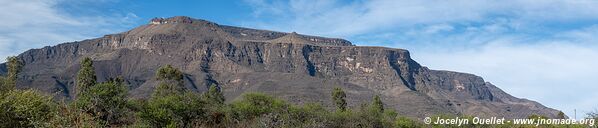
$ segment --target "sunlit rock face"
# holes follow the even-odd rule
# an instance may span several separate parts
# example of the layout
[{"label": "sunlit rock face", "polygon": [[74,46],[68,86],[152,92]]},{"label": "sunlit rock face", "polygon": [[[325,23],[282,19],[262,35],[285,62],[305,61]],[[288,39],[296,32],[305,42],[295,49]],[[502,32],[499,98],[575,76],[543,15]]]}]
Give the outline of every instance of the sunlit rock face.
[{"label": "sunlit rock face", "polygon": [[[154,73],[161,66],[169,64],[182,70],[185,74],[185,82],[188,89],[198,92],[206,91],[208,85],[215,84],[224,89],[224,93],[230,102],[244,92],[264,92],[297,104],[315,102],[331,107],[330,93],[334,87],[341,87],[347,92],[349,106],[356,107],[363,103],[369,103],[373,96],[380,95],[387,107],[393,108],[403,115],[420,118],[437,114],[464,114],[485,117],[493,116],[511,118],[524,118],[531,114],[537,114],[555,117],[558,111],[529,100],[515,98],[477,76],[458,72],[431,70],[412,60],[407,50],[381,47],[355,46],[347,40],[306,35],[236,27],[221,25],[208,21],[179,16],[170,18],[154,18],[147,24],[125,32],[108,35],[98,38],[68,43],[26,51],[18,56],[25,64],[18,83],[18,88],[35,88],[56,96],[57,99],[65,98],[69,100],[73,93],[75,76],[79,68],[79,62],[85,57],[92,57],[99,81],[104,81],[113,77],[123,77],[129,86],[129,95],[133,98],[148,98],[156,84]],[[0,71],[3,75],[6,71],[6,67],[2,63]]]}]

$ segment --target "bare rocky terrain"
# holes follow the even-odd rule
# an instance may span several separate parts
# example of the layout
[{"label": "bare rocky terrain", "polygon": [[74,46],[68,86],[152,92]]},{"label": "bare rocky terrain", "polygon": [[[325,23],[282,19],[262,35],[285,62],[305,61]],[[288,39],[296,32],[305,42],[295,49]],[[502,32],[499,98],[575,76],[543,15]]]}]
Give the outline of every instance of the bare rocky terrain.
[{"label": "bare rocky terrain", "polygon": [[[511,118],[524,118],[531,114],[538,114],[556,118],[558,111],[544,106],[536,102],[511,96],[482,78],[471,74],[448,71],[431,70],[411,59],[408,50],[382,47],[356,46],[344,39],[329,38],[221,25],[208,21],[178,16],[164,19],[160,18],[153,19],[150,23],[122,33],[107,35],[99,38],[67,43],[29,50],[17,56],[26,64],[19,77],[18,88],[34,88],[55,96],[58,99],[70,99],[73,94],[75,76],[79,68],[79,62],[85,57],[92,57],[99,81],[103,81],[113,77],[121,77],[125,79],[130,89],[129,94],[131,98],[148,98],[156,84],[154,73],[160,66],[168,64],[180,69],[185,73],[186,88],[199,92],[206,91],[208,85],[215,84],[222,88],[228,100],[233,100],[244,92],[263,92],[298,104],[318,102],[326,106],[332,106],[330,93],[334,87],[342,87],[347,93],[349,106],[356,107],[363,103],[369,103],[373,96],[380,94],[386,106],[394,108],[401,114],[416,118],[438,114],[464,114],[485,117],[493,116]],[[0,64],[0,74],[6,74],[6,64]]]}]

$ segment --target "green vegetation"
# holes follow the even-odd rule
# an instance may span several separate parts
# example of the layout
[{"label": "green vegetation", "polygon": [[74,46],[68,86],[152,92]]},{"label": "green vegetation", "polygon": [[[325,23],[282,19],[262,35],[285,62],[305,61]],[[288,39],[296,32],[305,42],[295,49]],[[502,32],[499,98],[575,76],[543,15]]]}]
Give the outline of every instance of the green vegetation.
[{"label": "green vegetation", "polygon": [[8,73],[6,77],[1,77],[0,80],[0,93],[2,94],[6,94],[8,91],[13,90],[14,90],[16,85],[17,79],[17,74],[21,71],[22,63],[15,57],[8,57],[7,60],[7,65]]},{"label": "green vegetation", "polygon": [[345,99],[346,98],[346,94],[345,93],[342,89],[338,88],[334,88],[332,95],[332,99],[335,104],[337,108],[337,111],[345,111],[347,106],[347,103]]},{"label": "green vegetation", "polygon": [[183,73],[169,65],[159,68],[156,74],[156,79],[160,81],[150,99],[145,103],[139,104],[143,106],[138,114],[141,118],[144,125],[154,127],[188,127],[193,126],[196,124],[201,124],[201,122],[205,117],[205,102],[202,100],[200,95],[188,91],[184,89],[183,78]]},{"label": "green vegetation", "polygon": [[118,79],[114,79],[107,82],[100,83],[93,86],[89,89],[89,94],[78,97],[78,101],[81,101],[85,106],[81,107],[83,112],[87,112],[94,117],[96,117],[100,123],[115,125],[120,124],[127,123],[126,118],[133,113],[127,108],[126,89],[124,85],[122,84],[122,80]]},{"label": "green vegetation", "polygon": [[78,73],[76,83],[76,97],[87,94],[87,92],[91,86],[92,86],[96,84],[96,78],[95,71],[93,65],[93,61],[90,59],[92,58],[84,58],[82,62],[80,63],[81,67],[81,68]]},{"label": "green vegetation", "polygon": [[4,84],[5,78],[2,76],[0,76],[0,96],[1,94],[5,94],[9,91],[7,90],[11,90],[9,88],[5,87],[4,86],[5,82]]},{"label": "green vegetation", "polygon": [[51,115],[56,115],[57,109],[57,104],[53,102],[51,98],[43,95],[38,92],[30,90],[11,90],[4,96],[0,98],[0,126],[5,127],[48,127],[50,120],[54,117]]},{"label": "green vegetation", "polygon": [[372,105],[373,109],[379,112],[383,112],[384,110],[383,102],[382,101],[379,96],[380,95],[376,95],[373,100]]},{"label": "green vegetation", "polygon": [[166,66],[159,68],[157,72],[156,73],[156,79],[160,81],[156,89],[152,95],[152,97],[161,97],[179,94],[185,91],[185,89],[183,81],[183,73],[170,65],[166,65]]},{"label": "green vegetation", "polygon": [[[34,90],[16,90],[15,87],[18,73],[23,64],[13,57],[8,60],[9,71],[7,76],[0,77],[0,90],[4,91],[0,95],[0,127],[218,127],[272,127],[341,128],[350,127],[383,128],[393,127],[400,128],[427,127],[437,127],[441,128],[452,127],[490,127],[505,128],[516,127],[523,128],[536,126],[506,124],[500,125],[476,125],[468,124],[463,126],[449,125],[427,125],[419,120],[399,115],[394,109],[386,109],[382,98],[378,95],[374,96],[371,103],[362,103],[359,107],[349,108],[346,100],[347,94],[340,88],[334,88],[331,93],[332,100],[335,110],[330,110],[318,103],[306,103],[302,105],[295,105],[274,97],[260,93],[247,93],[232,101],[226,102],[221,88],[216,84],[210,85],[208,90],[202,94],[185,89],[184,76],[183,72],[169,65],[159,68],[154,76],[159,83],[149,99],[127,99],[127,88],[124,81],[118,78],[98,83],[93,68],[93,61],[89,58],[85,58],[81,63],[81,67],[76,80],[77,90],[75,99],[69,103],[65,101],[57,102],[49,96]],[[587,127],[583,125],[542,125],[538,127],[548,127],[552,128],[565,127]],[[434,122],[437,118],[446,119],[456,118],[454,116],[441,115],[432,117]],[[598,114],[590,113],[588,118],[597,118]],[[537,115],[532,115],[528,118],[547,118]],[[463,116],[459,118],[473,119],[469,116]],[[565,117],[560,112],[559,117]]]},{"label": "green vegetation", "polygon": [[214,84],[210,85],[210,86],[208,91],[202,95],[202,98],[206,100],[208,102],[213,104],[217,104],[220,105],[224,104],[225,98],[224,96],[220,90],[217,86],[217,85]]},{"label": "green vegetation", "polygon": [[187,127],[192,126],[195,124],[200,124],[205,117],[205,111],[203,102],[199,99],[199,95],[189,92],[185,92],[180,94],[174,95],[170,95],[159,97],[153,97],[146,103],[139,104],[142,106],[138,114],[141,119],[140,124],[145,126],[158,127]]}]

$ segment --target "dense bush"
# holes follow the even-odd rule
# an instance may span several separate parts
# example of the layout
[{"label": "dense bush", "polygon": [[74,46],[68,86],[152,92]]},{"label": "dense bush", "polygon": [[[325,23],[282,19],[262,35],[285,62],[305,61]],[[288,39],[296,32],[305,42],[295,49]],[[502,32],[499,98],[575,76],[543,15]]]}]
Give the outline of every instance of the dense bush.
[{"label": "dense bush", "polygon": [[144,106],[142,110],[137,114],[144,120],[141,122],[148,123],[149,126],[157,127],[173,126],[180,127],[190,126],[198,122],[205,118],[205,113],[203,104],[200,100],[198,95],[190,92],[185,92],[184,94],[178,95],[171,95],[160,97],[152,97]]},{"label": "dense bush", "polygon": [[138,114],[142,118],[141,123],[146,123],[143,125],[148,125],[154,127],[190,127],[199,124],[206,119],[205,108],[205,104],[200,95],[197,94],[184,89],[183,80],[183,73],[177,69],[169,65],[159,68],[155,76],[160,82],[151,97],[147,103],[143,102],[139,105],[143,106]]},{"label": "dense bush", "polygon": [[410,128],[423,127],[423,125],[420,125],[422,124],[414,120],[410,119],[409,118],[400,116],[399,118],[398,116],[394,124],[394,125],[399,128]]},{"label": "dense bush", "polygon": [[7,94],[0,98],[0,127],[49,127],[51,121],[57,113],[57,104],[53,102],[51,98],[43,95],[37,91],[27,90],[10,90]]},{"label": "dense bush", "polygon": [[89,88],[89,89],[85,95],[81,95],[74,103],[82,112],[85,112],[94,117],[103,124],[114,126],[118,126],[131,123],[128,119],[132,118],[130,115],[134,114],[128,109],[127,105],[128,105],[126,97],[127,91],[121,80],[117,79],[113,80],[110,80],[107,82],[97,84]]},{"label": "dense bush", "polygon": [[258,93],[249,93],[243,95],[242,100],[234,102],[231,105],[232,109],[235,114],[236,118],[237,116],[239,120],[251,120],[262,115],[275,112],[280,113],[278,110],[283,110],[283,109],[288,107],[287,103],[283,101],[264,94]]},{"label": "dense bush", "polygon": [[158,69],[158,70],[155,75],[155,78],[160,81],[152,95],[152,97],[158,97],[171,95],[175,94],[179,94],[184,91],[185,91],[185,89],[183,81],[183,73],[170,65],[166,65]]},{"label": "dense bush", "polygon": [[[77,121],[77,125],[86,125],[93,124],[99,126],[108,126],[112,127],[117,126],[124,126],[133,123],[135,118],[133,112],[129,108],[128,100],[126,99],[127,91],[122,79],[119,78],[115,79],[110,79],[106,82],[98,83],[96,77],[92,59],[90,58],[84,58],[81,62],[81,68],[78,73],[76,81],[75,99],[71,104],[71,106],[63,107],[64,109],[66,120],[72,120]],[[74,110],[66,110],[68,109],[76,109]]]}]

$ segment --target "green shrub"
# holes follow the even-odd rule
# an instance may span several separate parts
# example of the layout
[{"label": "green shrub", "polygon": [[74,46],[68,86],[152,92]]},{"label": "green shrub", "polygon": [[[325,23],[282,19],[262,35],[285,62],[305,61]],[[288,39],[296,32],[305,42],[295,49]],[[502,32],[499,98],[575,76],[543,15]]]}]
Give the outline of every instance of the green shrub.
[{"label": "green shrub", "polygon": [[200,99],[198,95],[191,92],[185,92],[184,94],[178,95],[169,95],[161,97],[152,97],[147,103],[141,112],[139,112],[139,116],[142,118],[153,127],[157,127],[176,126],[180,127],[189,126],[198,120],[202,120],[205,119],[205,115],[204,104]]},{"label": "green shrub", "polygon": [[170,65],[167,65],[160,68],[156,72],[155,77],[159,82],[159,83],[156,87],[152,95],[152,97],[158,97],[181,93],[185,90],[183,78],[183,73],[179,70],[175,68]]},{"label": "green shrub", "polygon": [[85,94],[81,94],[73,103],[75,109],[76,108],[81,112],[85,113],[95,119],[99,123],[111,126],[120,126],[130,124],[133,122],[133,111],[130,110],[128,102],[126,98],[127,90],[122,80],[118,79],[111,79],[109,81],[97,84],[88,88]]},{"label": "green shrub", "polygon": [[288,106],[286,102],[283,101],[261,93],[247,93],[242,96],[242,100],[233,102],[231,105],[233,110],[238,118],[242,120],[252,119],[256,117],[261,116],[264,114],[266,114],[274,112],[274,110],[280,110],[284,107]]},{"label": "green shrub", "polygon": [[384,106],[382,100],[381,100],[379,95],[376,95],[373,99],[371,106],[375,111],[379,111],[380,113],[384,112]]},{"label": "green shrub", "polygon": [[316,127],[327,127],[330,122],[330,120],[326,118],[329,114],[329,113],[322,105],[314,103],[308,103],[302,106],[292,106],[288,107],[288,111],[285,112],[289,112],[283,115],[283,120],[286,120],[285,121],[286,126],[293,127],[307,127],[311,128]]},{"label": "green shrub", "polygon": [[105,127],[105,125],[100,122],[96,121],[94,117],[88,113],[83,112],[79,109],[72,105],[65,105],[67,104],[63,102],[59,104],[58,108],[58,112],[57,117],[50,121],[51,125],[52,123],[51,127],[62,127],[60,128],[69,127],[78,127],[76,128],[83,127]]},{"label": "green shrub", "polygon": [[403,116],[399,117],[398,117],[395,122],[395,127],[400,128],[413,128],[422,127],[420,123],[414,120],[410,119],[406,117],[401,117]]},{"label": "green shrub", "polygon": [[210,127],[221,127],[224,122],[227,121],[225,122],[231,121],[227,117],[231,117],[229,108],[225,103],[224,105],[225,99],[225,98],[223,94],[217,86],[216,84],[212,84],[207,92],[204,92],[201,96],[202,99],[205,104],[206,110],[207,119],[201,122],[202,124],[207,126]]},{"label": "green shrub", "polygon": [[13,90],[8,92],[5,96],[0,98],[0,126],[5,127],[50,127],[50,120],[54,118],[57,113],[57,104],[53,102],[51,98],[43,95],[37,91],[29,90]]},{"label": "green shrub", "polygon": [[95,116],[101,120],[111,125],[117,125],[129,124],[128,119],[132,113],[127,107],[127,100],[126,98],[127,90],[125,86],[120,79],[115,80],[111,80],[107,82],[98,84],[90,88],[89,92],[90,100],[93,104],[93,106],[90,106]]},{"label": "green shrub", "polygon": [[340,88],[334,88],[333,92],[332,93],[332,100],[336,106],[337,107],[337,111],[345,111],[347,107],[346,96],[345,92]]},{"label": "green shrub", "polygon": [[207,102],[210,104],[216,105],[220,105],[224,104],[225,98],[221,91],[217,86],[216,84],[212,84],[211,86],[210,84],[209,90],[203,94],[202,93],[202,98]]},{"label": "green shrub", "polygon": [[201,126],[203,122],[206,122],[206,108],[205,103],[200,95],[188,91],[184,89],[183,73],[179,70],[169,65],[159,68],[155,75],[156,79],[160,81],[158,86],[155,88],[154,92],[148,102],[136,102],[143,104],[141,109],[138,115],[142,118],[141,122],[152,127],[180,127]]}]

